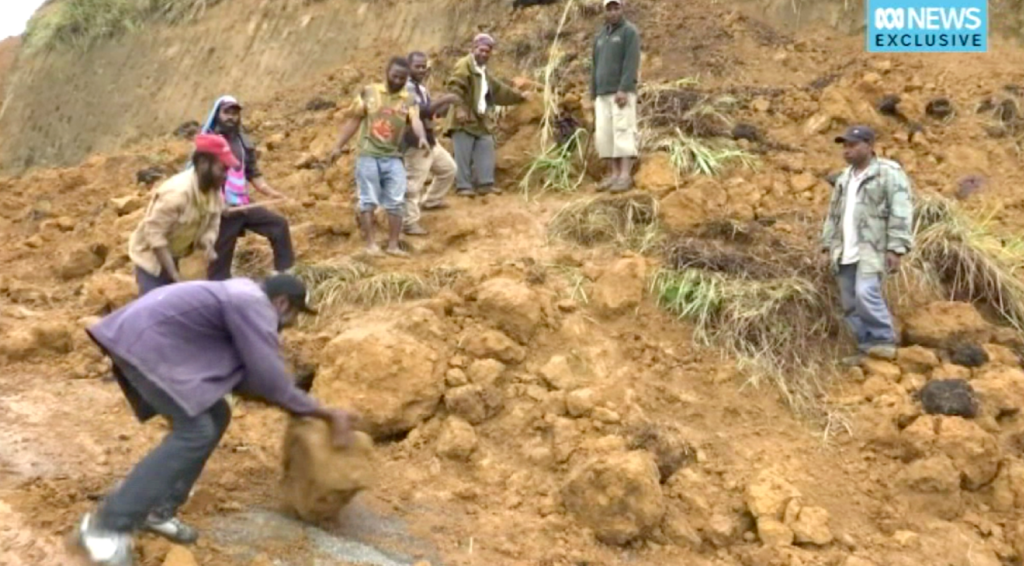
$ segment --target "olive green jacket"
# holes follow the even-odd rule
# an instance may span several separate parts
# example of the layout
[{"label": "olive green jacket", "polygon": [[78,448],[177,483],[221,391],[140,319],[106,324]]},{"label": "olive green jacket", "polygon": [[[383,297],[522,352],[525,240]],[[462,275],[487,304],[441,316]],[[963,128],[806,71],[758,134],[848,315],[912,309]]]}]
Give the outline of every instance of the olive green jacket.
[{"label": "olive green jacket", "polygon": [[[859,249],[858,275],[885,274],[885,254],[890,251],[900,255],[908,253],[913,245],[913,209],[911,184],[908,177],[899,164],[888,159],[876,158],[869,164],[865,179],[860,185],[857,195],[854,222],[857,229]],[[829,252],[833,269],[838,270],[843,250],[843,235],[842,222],[845,211],[846,193],[852,174],[852,167],[847,167],[836,180],[821,237],[822,248]]]},{"label": "olive green jacket", "polygon": [[488,86],[487,109],[484,115],[480,115],[477,110],[477,104],[482,86],[483,76],[475,70],[472,53],[457,62],[445,84],[446,89],[459,97],[460,101],[450,107],[444,126],[448,132],[463,131],[475,136],[483,136],[492,134],[495,120],[493,111],[496,106],[505,106],[518,104],[524,101],[524,97],[512,88],[494,77],[488,72],[487,76]]}]

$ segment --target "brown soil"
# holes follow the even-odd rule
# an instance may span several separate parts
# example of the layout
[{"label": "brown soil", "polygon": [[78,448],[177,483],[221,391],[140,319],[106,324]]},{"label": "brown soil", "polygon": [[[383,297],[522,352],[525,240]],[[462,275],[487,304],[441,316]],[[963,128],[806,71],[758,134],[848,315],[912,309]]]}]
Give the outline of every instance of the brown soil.
[{"label": "brown soil", "polygon": [[[359,410],[376,444],[372,486],[356,497],[363,505],[404,519],[414,534],[435,544],[445,564],[642,565],[991,565],[1019,563],[1024,553],[1024,426],[1020,337],[993,325],[967,305],[936,303],[901,321],[908,344],[894,363],[873,360],[842,375],[822,403],[831,410],[826,425],[794,419],[768,385],[754,388],[735,361],[693,345],[689,328],[655,308],[645,280],[667,257],[623,252],[608,239],[586,246],[548,238],[548,222],[561,208],[584,195],[545,195],[528,201],[513,192],[527,152],[537,148],[538,103],[511,111],[503,120],[500,182],[506,194],[471,200],[451,199],[452,208],[424,216],[430,236],[410,241],[412,258],[375,260],[375,273],[413,275],[425,284],[414,300],[374,306],[373,294],[339,301],[283,338],[290,360],[317,367],[314,396]],[[811,270],[815,233],[829,191],[824,179],[843,165],[831,137],[850,122],[867,122],[879,129],[881,153],[901,160],[920,191],[953,195],[966,175],[982,175],[987,182],[963,203],[971,211],[995,209],[994,223],[1008,232],[1024,228],[1021,164],[1012,135],[992,136],[993,115],[972,112],[980,99],[1014,96],[1003,86],[1024,83],[1020,48],[994,39],[988,55],[867,56],[861,38],[811,26],[791,34],[744,15],[722,2],[675,3],[640,0],[631,5],[645,38],[644,80],[662,83],[699,75],[701,94],[731,94],[740,102],[733,118],[756,127],[764,141],[740,141],[763,160],[759,170],[732,169],[719,178],[684,179],[678,188],[664,156],[644,156],[638,187],[657,198],[665,227],[689,244],[676,259],[713,258],[712,268],[770,278],[780,269]],[[164,424],[137,425],[83,328],[133,296],[126,244],[150,188],[134,184],[141,169],[177,170],[188,155],[188,143],[168,135],[92,156],[71,167],[33,170],[0,179],[0,354],[6,362],[0,380],[0,564],[71,564],[60,539],[165,431]],[[267,179],[295,200],[278,208],[289,217],[300,262],[315,264],[347,258],[361,249],[353,224],[351,155],[329,170],[312,167],[334,140],[338,114],[311,99],[340,100],[362,80],[379,75],[382,50],[362,46],[348,66],[306,76],[303,84],[247,105],[246,122],[259,141]],[[275,410],[243,402],[182,516],[205,530],[235,511],[284,503],[282,442],[289,420]],[[526,75],[542,64],[561,6],[531,7],[492,22],[504,48],[496,54],[503,72]],[[312,556],[307,544],[266,541],[254,563],[208,538],[187,554],[145,537],[139,550],[140,564],[241,565]],[[932,378],[968,380],[980,406],[975,419],[925,414],[916,395]],[[270,269],[267,244],[250,236],[239,246],[239,273],[257,275]],[[971,368],[953,363],[950,350],[967,339],[987,352],[988,363]],[[583,50],[598,20],[582,14],[569,25],[567,46]],[[438,42],[437,77],[465,47],[447,36]],[[942,123],[925,115],[929,99],[947,97],[958,111]],[[884,95],[898,93],[900,113],[924,131],[874,110]],[[579,94],[585,54],[564,71]],[[336,476],[316,485],[348,490]],[[319,500],[305,492],[291,501]]]}]

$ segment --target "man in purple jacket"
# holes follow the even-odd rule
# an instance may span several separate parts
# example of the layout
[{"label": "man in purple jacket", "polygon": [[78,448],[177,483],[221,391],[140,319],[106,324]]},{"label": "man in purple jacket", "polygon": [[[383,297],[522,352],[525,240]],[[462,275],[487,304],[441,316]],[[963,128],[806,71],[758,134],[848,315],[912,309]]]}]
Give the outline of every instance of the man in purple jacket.
[{"label": "man in purple jacket", "polygon": [[292,275],[272,275],[261,284],[244,278],[217,282],[200,281],[175,284],[154,290],[96,323],[86,331],[113,361],[114,374],[137,417],[143,422],[158,414],[171,419],[171,433],[130,472],[121,485],[106,498],[98,511],[84,516],[78,529],[78,542],[94,565],[123,566],[132,565],[132,532],[140,527],[182,544],[196,541],[198,532],[175,517],[230,422],[230,407],[224,397],[230,393],[260,399],[296,415],[326,420],[332,427],[336,444],[343,445],[348,441],[351,415],[343,411],[323,408],[295,385],[279,352],[278,330],[294,323],[299,312],[311,313],[304,284]]}]

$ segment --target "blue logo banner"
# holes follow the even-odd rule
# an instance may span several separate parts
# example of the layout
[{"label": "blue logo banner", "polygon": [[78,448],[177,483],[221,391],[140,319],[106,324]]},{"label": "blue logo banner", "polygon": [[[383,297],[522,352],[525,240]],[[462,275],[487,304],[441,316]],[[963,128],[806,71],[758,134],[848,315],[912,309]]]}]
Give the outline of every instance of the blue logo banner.
[{"label": "blue logo banner", "polygon": [[867,28],[866,35],[867,52],[987,52],[988,26],[987,0],[868,0],[866,7]]}]

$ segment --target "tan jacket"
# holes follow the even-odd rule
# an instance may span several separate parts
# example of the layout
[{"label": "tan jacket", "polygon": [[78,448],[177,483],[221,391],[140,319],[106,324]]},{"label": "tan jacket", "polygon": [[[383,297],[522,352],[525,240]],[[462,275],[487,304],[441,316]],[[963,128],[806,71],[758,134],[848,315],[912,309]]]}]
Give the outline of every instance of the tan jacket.
[{"label": "tan jacket", "polygon": [[200,192],[195,170],[191,168],[168,179],[156,189],[143,218],[129,239],[129,257],[134,264],[154,276],[159,276],[161,267],[153,249],[167,246],[176,260],[189,255],[194,249],[213,250],[220,226],[221,214],[224,208],[220,190],[208,194]]}]

